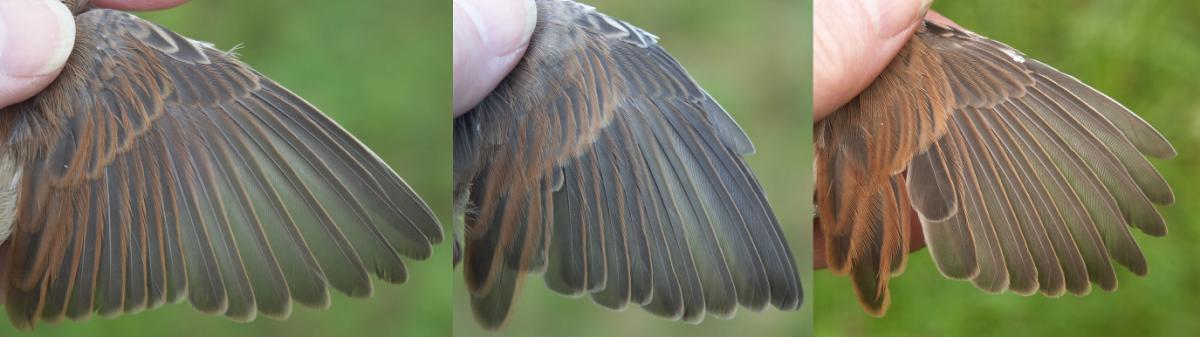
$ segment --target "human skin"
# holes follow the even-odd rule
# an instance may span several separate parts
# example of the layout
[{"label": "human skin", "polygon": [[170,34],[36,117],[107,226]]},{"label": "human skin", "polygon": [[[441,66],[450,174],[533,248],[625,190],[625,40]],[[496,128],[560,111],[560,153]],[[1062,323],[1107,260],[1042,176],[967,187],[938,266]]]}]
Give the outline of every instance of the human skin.
[{"label": "human skin", "polygon": [[537,11],[534,0],[453,0],[453,7],[453,106],[453,115],[457,117],[473,108],[511,71],[524,54],[536,22]]}]

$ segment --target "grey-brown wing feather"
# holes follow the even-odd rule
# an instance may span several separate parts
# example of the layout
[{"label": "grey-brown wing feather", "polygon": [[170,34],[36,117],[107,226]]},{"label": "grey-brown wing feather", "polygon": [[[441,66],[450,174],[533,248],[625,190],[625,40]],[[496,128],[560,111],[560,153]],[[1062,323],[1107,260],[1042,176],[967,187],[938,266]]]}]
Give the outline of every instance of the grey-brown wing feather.
[{"label": "grey-brown wing feather", "polygon": [[[306,102],[224,53],[187,39],[125,13],[97,9],[78,16],[79,35],[76,51],[59,81],[42,95],[71,95],[36,99],[21,108],[28,117],[14,123],[10,138],[20,140],[24,130],[37,130],[38,113],[62,113],[66,122],[44,151],[14,154],[28,161],[16,219],[18,230],[9,241],[7,309],[15,325],[30,329],[38,320],[85,319],[95,312],[105,316],[136,312],[187,297],[199,311],[250,321],[259,313],[272,318],[288,317],[293,301],[313,307],[327,307],[329,286],[352,296],[370,296],[372,289],[368,273],[397,284],[408,277],[402,257],[424,260],[443,235],[433,214],[405,183],[372,152]],[[88,83],[80,88],[64,87],[61,83]]]},{"label": "grey-brown wing feather", "polygon": [[738,303],[757,310],[769,303],[792,310],[800,303],[800,288],[792,256],[757,180],[741,157],[754,151],[749,140],[727,113],[705,94],[648,33],[571,1],[540,1],[539,24],[523,62],[479,107],[456,120],[456,193],[468,193],[465,270],[477,318],[487,327],[497,328],[508,315],[513,289],[511,278],[525,272],[544,270],[548,287],[566,295],[591,294],[597,303],[613,309],[635,303],[660,316],[698,322],[706,311],[721,316],[731,315]]},{"label": "grey-brown wing feather", "polygon": [[[1042,292],[1053,296],[1065,289],[1077,294],[1086,293],[1089,280],[1108,290],[1117,286],[1108,257],[1138,274],[1146,273],[1146,262],[1128,230],[1132,226],[1154,236],[1165,235],[1165,225],[1155,206],[1173,203],[1172,192],[1160,175],[1146,160],[1142,154],[1165,158],[1175,154],[1164,138],[1136,115],[1097,91],[1060,72],[999,43],[965,32],[930,24],[927,32],[916,35],[940,56],[957,104],[949,118],[952,130],[944,135],[948,145],[958,147],[959,170],[939,178],[962,190],[958,198],[968,204],[963,215],[973,236],[978,273],[957,269],[959,257],[943,257],[945,252],[962,251],[945,245],[960,245],[964,242],[930,240],[931,253],[949,276],[971,276],[975,284],[992,292],[1010,289],[1020,293]],[[909,176],[924,176],[913,181],[929,181],[933,173],[929,165],[910,166]],[[942,195],[913,193],[913,199],[947,200],[944,205],[957,203]],[[947,237],[942,233],[930,233],[944,227],[926,225],[926,231],[933,237]],[[933,150],[924,156],[935,157],[953,154]]]}]

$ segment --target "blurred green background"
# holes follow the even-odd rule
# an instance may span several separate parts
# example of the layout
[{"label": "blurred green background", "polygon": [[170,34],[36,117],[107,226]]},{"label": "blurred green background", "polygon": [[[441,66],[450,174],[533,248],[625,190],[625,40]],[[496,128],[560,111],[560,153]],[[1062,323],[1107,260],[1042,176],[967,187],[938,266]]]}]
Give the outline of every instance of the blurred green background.
[{"label": "blurred green background", "polygon": [[[389,1],[194,0],[179,8],[139,15],[189,37],[214,43],[218,48],[227,50],[239,45],[241,59],[317,106],[381,156],[449,223],[451,159],[449,114],[451,98],[451,23],[449,2],[439,0]],[[0,320],[0,336],[181,336],[450,336],[451,294],[449,244],[437,245],[433,257],[426,261],[409,261],[410,281],[398,286],[375,281],[375,295],[366,301],[335,294],[331,308],[323,311],[297,307],[288,321],[273,321],[261,318],[252,324],[233,323],[223,318],[199,314],[184,303],[113,320],[94,318],[90,322],[40,326],[33,334],[14,331],[6,319]]]},{"label": "blurred green background", "polygon": [[1012,294],[988,295],[966,282],[947,280],[938,273],[926,250],[913,254],[905,274],[892,280],[893,304],[886,318],[871,318],[860,309],[848,280],[823,271],[817,272],[816,336],[1192,336],[1200,330],[1200,290],[1200,263],[1196,262],[1200,252],[1200,213],[1195,213],[1200,182],[1194,178],[1200,163],[1200,87],[1200,1],[1079,1],[1012,0],[1008,1],[939,1],[933,8],[966,28],[1007,44],[1082,80],[1116,99],[1158,128],[1179,149],[1179,156],[1171,160],[1152,160],[1175,190],[1177,205],[1160,208],[1171,230],[1164,239],[1134,233],[1150,262],[1150,274],[1140,278],[1122,269],[1118,274],[1121,288],[1111,294],[1097,290],[1082,299],[1071,295],[1051,300],[1040,295],[1025,297]]},{"label": "blurred green background", "polygon": [[589,298],[567,298],[547,289],[539,276],[529,276],[509,322],[499,333],[488,333],[479,328],[471,314],[460,268],[455,271],[455,313],[454,331],[456,336],[568,336],[572,337],[613,336],[808,336],[812,325],[811,232],[811,161],[811,118],[807,108],[811,106],[811,6],[809,1],[785,0],[769,1],[665,0],[647,1],[620,0],[584,1],[600,11],[633,24],[660,37],[660,42],[689,72],[741,125],[756,145],[758,152],[747,159],[759,177],[785,230],[800,267],[806,299],[801,312],[782,312],[773,308],[754,314],[742,308],[732,321],[709,317],[699,326],[664,320],[634,307],[621,313],[595,305]]}]

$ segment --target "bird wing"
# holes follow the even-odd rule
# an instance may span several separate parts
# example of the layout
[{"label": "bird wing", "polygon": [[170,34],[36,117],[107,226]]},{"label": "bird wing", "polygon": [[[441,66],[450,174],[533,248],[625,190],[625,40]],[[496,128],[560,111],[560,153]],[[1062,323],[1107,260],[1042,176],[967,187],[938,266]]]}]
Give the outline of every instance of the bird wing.
[{"label": "bird wing", "polygon": [[801,291],[792,255],[758,181],[741,157],[754,152],[750,141],[733,120],[648,33],[576,3],[542,1],[538,26],[522,63],[480,106],[455,121],[456,194],[469,195],[464,268],[476,316],[485,327],[498,328],[506,319],[523,272],[544,271],[546,284],[554,291],[568,295],[590,294],[596,303],[616,310],[634,303],[659,316],[699,322],[705,312],[730,317],[739,303],[758,311],[768,303],[788,310],[799,306]]},{"label": "bird wing", "polygon": [[[895,210],[896,191],[906,191],[911,207],[918,212],[930,252],[941,272],[949,278],[969,279],[978,287],[990,292],[1042,293],[1051,296],[1088,293],[1091,282],[1108,291],[1118,283],[1110,259],[1139,275],[1146,273],[1146,261],[1127,227],[1135,227],[1152,236],[1166,235],[1165,223],[1154,206],[1171,204],[1174,196],[1163,178],[1142,155],[1170,159],[1176,152],[1156,130],[1123,106],[1077,80],[1000,43],[965,31],[928,22],[873,84],[856,99],[816,126],[818,204],[826,235],[830,266],[834,271],[851,273],[862,304],[872,313],[881,314],[887,309],[887,279],[901,271],[890,258],[906,254],[893,232],[900,232],[908,209]],[[906,183],[899,179],[907,168]]]},{"label": "bird wing", "polygon": [[[140,311],[187,297],[197,310],[246,322],[259,312],[274,319],[289,316],[292,301],[315,307],[329,306],[327,286],[361,298],[373,293],[368,272],[397,284],[408,277],[401,256],[424,260],[442,233],[429,208],[378,157],[308,103],[223,52],[195,42],[123,12],[96,10],[79,15],[76,50],[60,78],[46,93],[5,117],[12,153],[23,166],[13,235],[7,244],[7,311],[18,327],[31,328],[39,320],[85,319],[95,312],[109,316]],[[31,131],[57,129],[53,137],[36,137]]]}]

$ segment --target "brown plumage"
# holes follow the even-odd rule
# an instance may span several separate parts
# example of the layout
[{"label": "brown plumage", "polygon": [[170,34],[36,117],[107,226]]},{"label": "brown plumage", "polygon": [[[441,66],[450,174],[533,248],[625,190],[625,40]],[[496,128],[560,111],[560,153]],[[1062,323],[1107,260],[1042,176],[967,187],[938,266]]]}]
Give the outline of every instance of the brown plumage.
[{"label": "brown plumage", "polygon": [[864,309],[879,316],[889,308],[888,279],[904,271],[912,210],[917,211],[931,255],[942,273],[952,279],[968,279],[979,288],[991,292],[1040,293],[1053,297],[1064,293],[1087,294],[1091,283],[1110,291],[1118,285],[1111,259],[1139,275],[1145,274],[1148,266],[1128,227],[1134,227],[1152,236],[1166,235],[1166,226],[1154,205],[1171,205],[1174,195],[1161,176],[1142,155],[1170,159],[1176,152],[1157,131],[1121,105],[1075,79],[1002,44],[966,31],[926,22],[875,81],[855,99],[815,125],[817,209],[822,224],[829,270],[850,275]]},{"label": "brown plumage", "polygon": [[591,295],[596,303],[615,310],[636,304],[659,316],[698,323],[707,312],[720,317],[731,317],[739,303],[757,312],[769,303],[783,309],[796,309],[801,302],[801,289],[792,255],[757,180],[741,157],[754,152],[750,141],[728,114],[658,45],[653,35],[573,1],[538,0],[538,22],[526,55],[513,72],[478,107],[455,120],[455,192],[457,211],[465,213],[464,272],[476,317],[483,326],[496,330],[507,318],[525,273],[542,272],[550,289],[569,296]]},{"label": "brown plumage", "polygon": [[87,0],[67,2],[76,17],[76,46],[59,78],[38,96],[0,111],[0,229],[11,226],[12,232],[0,246],[0,289],[10,319],[18,328],[31,329],[39,321],[81,320],[97,313],[107,317],[149,309],[187,298],[197,310],[241,321],[253,320],[258,313],[271,318],[288,317],[292,302],[314,307],[328,307],[330,287],[358,298],[372,294],[369,273],[396,284],[408,278],[402,257],[424,259],[443,234],[429,208],[374,154],[308,103],[223,52],[122,12],[92,8]]}]

